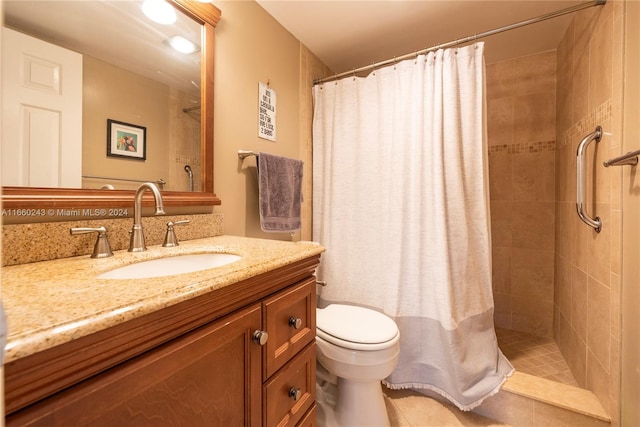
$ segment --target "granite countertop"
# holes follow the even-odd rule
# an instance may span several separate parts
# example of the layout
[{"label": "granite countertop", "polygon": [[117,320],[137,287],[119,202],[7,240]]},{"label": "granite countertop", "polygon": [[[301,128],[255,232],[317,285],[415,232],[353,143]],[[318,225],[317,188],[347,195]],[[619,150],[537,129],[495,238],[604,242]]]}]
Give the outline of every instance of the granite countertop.
[{"label": "granite countertop", "polygon": [[[179,247],[167,248],[152,245],[146,252],[130,253],[125,250],[114,252],[114,257],[95,259],[85,256],[11,266],[2,268],[2,300],[7,316],[8,332],[4,363],[9,362],[104,329],[266,272],[321,253],[325,248],[313,242],[290,242],[230,236],[218,236],[209,238],[181,242]],[[124,265],[161,257],[210,252],[216,252],[240,255],[242,259],[227,265],[197,272],[154,278],[120,280],[95,278],[102,273]]]}]

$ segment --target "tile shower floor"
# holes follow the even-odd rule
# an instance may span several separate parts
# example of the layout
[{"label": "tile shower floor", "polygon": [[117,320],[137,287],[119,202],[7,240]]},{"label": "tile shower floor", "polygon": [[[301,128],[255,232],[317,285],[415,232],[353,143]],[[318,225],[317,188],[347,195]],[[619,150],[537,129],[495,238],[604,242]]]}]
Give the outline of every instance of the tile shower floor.
[{"label": "tile shower floor", "polygon": [[[472,412],[462,412],[452,405],[411,390],[393,390],[383,387],[386,405],[392,427],[512,427],[506,424],[481,416]],[[499,345],[502,351],[518,371],[574,386],[578,386],[558,348],[553,340],[507,329],[495,328]],[[319,427],[332,427],[319,422]]]},{"label": "tile shower floor", "polygon": [[[460,411],[452,405],[426,396],[410,390],[391,390],[383,387],[387,407],[392,427],[441,427],[445,426],[484,427],[511,427],[506,424],[486,418],[474,413]],[[504,329],[496,328],[496,332],[499,345],[502,351],[518,371],[574,386],[578,385],[554,341],[550,338],[539,337],[526,333]]]},{"label": "tile shower floor", "polygon": [[509,360],[517,371],[533,375],[569,385],[579,387],[557,346],[554,340],[550,338],[536,336],[522,332],[515,331],[499,328],[495,328],[499,346],[503,353]]}]

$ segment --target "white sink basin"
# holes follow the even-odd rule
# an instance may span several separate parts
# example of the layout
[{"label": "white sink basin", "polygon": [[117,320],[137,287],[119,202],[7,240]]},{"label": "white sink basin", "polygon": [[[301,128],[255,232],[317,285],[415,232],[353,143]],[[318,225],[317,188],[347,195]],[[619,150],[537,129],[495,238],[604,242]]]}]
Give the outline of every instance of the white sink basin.
[{"label": "white sink basin", "polygon": [[222,266],[232,263],[241,259],[238,255],[222,253],[208,253],[206,254],[193,254],[173,256],[140,262],[117,268],[104,273],[96,277],[99,279],[134,279],[160,277],[188,273],[205,270]]}]

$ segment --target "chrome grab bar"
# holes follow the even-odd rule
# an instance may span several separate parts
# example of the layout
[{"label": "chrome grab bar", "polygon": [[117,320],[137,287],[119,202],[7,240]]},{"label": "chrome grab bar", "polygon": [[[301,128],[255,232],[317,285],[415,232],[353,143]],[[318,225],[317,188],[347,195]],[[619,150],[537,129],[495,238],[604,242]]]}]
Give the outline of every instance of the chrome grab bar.
[{"label": "chrome grab bar", "polygon": [[592,218],[586,213],[585,204],[587,183],[586,182],[587,177],[586,168],[587,164],[586,159],[586,150],[590,142],[594,140],[598,143],[601,139],[602,135],[602,130],[601,126],[597,126],[595,131],[584,137],[578,146],[576,164],[577,177],[576,181],[577,183],[576,206],[578,215],[583,222],[594,228],[596,232],[600,232],[602,225],[601,219],[598,217]]},{"label": "chrome grab bar", "polygon": [[194,187],[193,174],[191,167],[189,165],[185,165],[184,168],[185,172],[188,173],[189,185],[189,191],[192,192],[194,191]]}]

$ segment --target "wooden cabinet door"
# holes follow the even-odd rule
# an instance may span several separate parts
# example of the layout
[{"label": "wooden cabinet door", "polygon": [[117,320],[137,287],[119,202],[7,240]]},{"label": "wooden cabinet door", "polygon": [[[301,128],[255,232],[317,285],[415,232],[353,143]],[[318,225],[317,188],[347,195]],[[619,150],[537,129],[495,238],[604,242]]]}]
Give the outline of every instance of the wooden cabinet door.
[{"label": "wooden cabinet door", "polygon": [[252,341],[252,333],[261,327],[261,308],[259,304],[254,305],[204,326],[64,391],[7,417],[7,425],[70,426],[186,426],[190,427],[205,426],[260,426],[262,411],[261,388],[261,347]]}]

